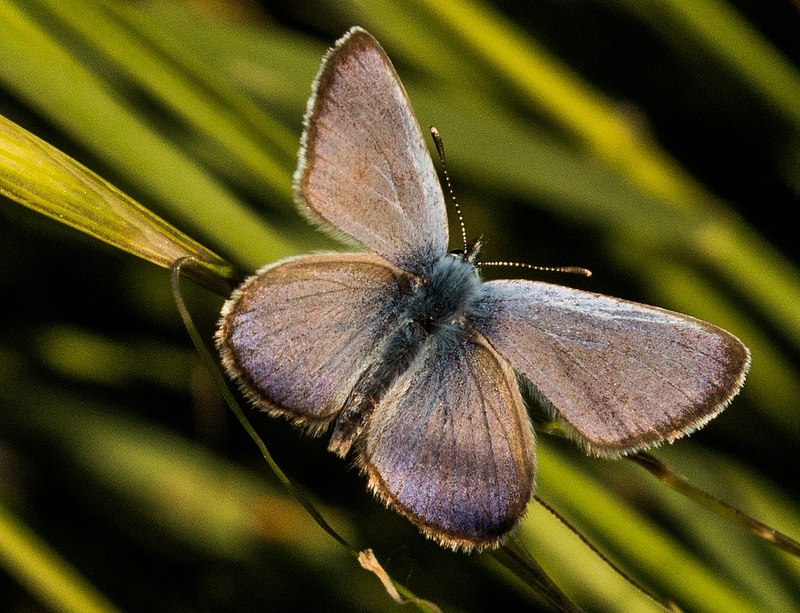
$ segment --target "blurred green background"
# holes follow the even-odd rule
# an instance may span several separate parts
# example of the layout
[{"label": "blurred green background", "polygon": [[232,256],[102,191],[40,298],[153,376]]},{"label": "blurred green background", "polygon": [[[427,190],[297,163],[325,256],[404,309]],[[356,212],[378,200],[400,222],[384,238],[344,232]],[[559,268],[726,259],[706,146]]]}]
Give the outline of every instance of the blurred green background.
[{"label": "blurred green background", "polygon": [[[793,537],[800,537],[800,277],[796,214],[800,180],[800,4],[735,0],[544,0],[534,3],[463,0],[114,2],[110,0],[0,0],[0,113],[69,154],[199,242],[248,271],[279,257],[335,246],[295,214],[289,187],[309,87],[325,50],[352,25],[363,25],[380,40],[397,67],[422,126],[437,125],[447,148],[449,169],[471,236],[484,235],[486,259],[589,267],[594,277],[538,277],[689,313],[730,329],[752,349],[754,364],[742,395],[704,430],[654,453],[690,481]],[[0,545],[0,610],[249,611],[392,610],[396,607],[373,574],[367,573],[286,494],[218,395],[189,342],[170,295],[169,273],[3,198],[0,202]],[[658,594],[691,611],[788,611],[800,609],[800,562],[671,491],[629,462],[589,459],[567,442],[540,435],[539,494],[574,523],[615,562]],[[426,541],[410,524],[373,501],[356,471],[286,423],[247,412],[288,477],[312,498],[329,521],[358,548],[372,547],[389,574],[419,596],[451,611],[537,608],[531,590],[487,555],[454,554]],[[553,579],[582,607],[598,611],[657,610],[535,503],[519,536]],[[201,332],[210,340],[223,298],[185,283],[184,290]],[[487,278],[517,271],[490,269]]]}]

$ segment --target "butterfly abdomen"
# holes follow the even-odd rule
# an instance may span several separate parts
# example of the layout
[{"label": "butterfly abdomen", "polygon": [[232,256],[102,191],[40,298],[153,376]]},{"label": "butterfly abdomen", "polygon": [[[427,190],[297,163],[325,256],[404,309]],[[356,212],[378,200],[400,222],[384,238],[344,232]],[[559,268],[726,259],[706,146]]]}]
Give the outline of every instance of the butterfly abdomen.
[{"label": "butterfly abdomen", "polygon": [[427,335],[421,327],[413,322],[406,322],[387,342],[378,360],[365,370],[358,379],[336,420],[328,449],[341,457],[345,456],[361,432],[368,418],[392,384],[407,370],[421,350]]}]

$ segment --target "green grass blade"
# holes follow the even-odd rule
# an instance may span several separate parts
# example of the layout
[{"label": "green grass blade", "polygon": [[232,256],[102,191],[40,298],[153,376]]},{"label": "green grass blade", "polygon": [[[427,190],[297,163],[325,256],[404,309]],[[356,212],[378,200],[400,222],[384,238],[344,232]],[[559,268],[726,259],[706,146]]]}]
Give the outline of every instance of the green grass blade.
[{"label": "green grass blade", "polygon": [[673,41],[682,40],[674,35],[672,28],[677,27],[697,45],[701,45],[732,69],[733,73],[746,82],[789,120],[800,135],[800,71],[770,43],[739,13],[727,2],[716,0],[651,0],[645,1],[617,0],[649,22],[654,28],[665,33],[672,32],[666,39]]},{"label": "green grass blade", "polygon": [[[657,594],[666,594],[681,607],[693,611],[733,610],[756,613],[760,609],[744,588],[728,582],[723,574],[705,562],[701,554],[693,551],[612,492],[608,485],[579,470],[569,459],[558,453],[552,453],[549,444],[539,446],[540,472],[539,495],[579,527],[624,569],[635,569],[634,576],[642,581]],[[611,591],[607,597],[612,599],[621,581],[605,579],[609,572],[601,569],[603,574],[595,576],[593,570],[585,566],[575,578],[563,577],[565,584],[591,580],[594,592],[602,595],[607,587]],[[617,484],[632,472],[620,462],[607,462],[605,468],[617,473]],[[531,548],[542,538],[536,527],[527,523],[522,528]],[[635,593],[633,586],[623,586],[626,593]],[[634,594],[638,600],[645,597]]]},{"label": "green grass blade", "polygon": [[[753,351],[753,366],[741,396],[703,431],[657,454],[700,487],[796,540],[800,533],[792,471],[800,438],[795,399],[800,395],[800,283],[790,225],[775,230],[776,203],[796,205],[777,164],[792,157],[793,128],[784,101],[730,59],[702,23],[665,0],[631,3],[636,15],[613,3],[530,3],[524,7],[466,0],[345,0],[279,9],[241,23],[208,9],[201,15],[169,0],[141,3],[81,0],[72,14],[51,0],[0,0],[0,111],[103,175],[164,219],[248,269],[285,255],[324,248],[330,244],[288,212],[291,162],[313,76],[324,51],[350,24],[363,24],[378,37],[395,63],[422,126],[435,124],[445,139],[450,170],[471,234],[486,236],[486,259],[586,265],[596,273],[592,279],[541,279],[650,302],[704,318],[737,333]],[[267,478],[237,486],[242,475],[263,472],[263,461],[202,379],[189,350],[163,340],[184,337],[160,272],[131,258],[94,258],[96,246],[50,228],[14,205],[0,208],[0,287],[14,313],[0,333],[0,422],[0,496],[22,492],[23,520],[44,530],[57,525],[80,544],[87,580],[100,584],[113,574],[123,588],[111,597],[125,608],[142,609],[129,585],[156,585],[174,609],[257,610],[289,608],[297,600],[349,611],[395,609],[378,584]],[[794,611],[800,601],[800,567],[797,560],[666,488],[628,462],[599,461],[541,435],[539,493],[618,566],[657,595],[693,611]],[[324,441],[306,439],[281,421],[245,412],[283,469],[326,504],[323,514],[348,542],[369,541],[389,574],[447,610],[489,610],[505,597],[531,605],[531,565],[509,572],[489,555],[462,556],[427,543],[412,525],[372,501],[360,477],[326,454]],[[608,568],[578,537],[533,503],[519,535],[542,567],[571,600],[590,611],[651,611],[659,607]],[[761,28],[765,44],[786,44],[786,27],[762,21],[775,7],[747,8],[754,18],[744,31],[732,30],[738,45]],[[113,544],[130,560],[122,578],[106,562],[102,544],[86,543],[97,515],[107,523]],[[49,493],[75,502],[81,517],[68,518],[39,503],[38,470],[52,476]],[[196,292],[200,332],[208,339],[218,314],[218,299]],[[18,190],[38,169],[6,174],[6,188]],[[30,152],[5,156],[0,165],[32,164]],[[677,32],[696,43],[680,47],[662,34]],[[733,175],[720,161],[755,163]],[[659,134],[678,158],[672,160],[650,134]],[[276,166],[257,168],[260,151]],[[692,453],[708,441],[715,451]],[[753,183],[771,191],[740,190]]]},{"label": "green grass blade", "polygon": [[233,267],[218,256],[165,222],[82,165],[4,117],[0,116],[0,193],[30,208],[123,250],[168,269],[178,259],[190,256],[202,265],[190,271],[193,279],[215,290],[226,293],[226,282],[233,282],[237,276]]},{"label": "green grass blade", "polygon": [[118,609],[91,585],[41,539],[0,503],[0,563],[6,571],[27,588],[38,600],[50,610],[68,613],[112,613]]},{"label": "green grass blade", "polygon": [[[264,127],[261,134],[268,134],[281,144],[277,152],[273,144],[254,138],[252,124],[239,121],[239,113],[232,112],[232,106],[250,111],[249,117],[256,115],[241,96],[235,96],[228,87],[223,94],[233,102],[226,105],[217,97],[224,86],[173,41],[171,45],[159,37],[154,27],[134,11],[110,4],[91,2],[80,0],[67,4],[50,0],[40,0],[60,21],[64,28],[70,30],[124,75],[148,92],[199,133],[221,145],[231,159],[231,164],[244,166],[255,183],[253,188],[268,192],[287,201],[291,199],[290,185],[284,179],[294,164],[296,139],[275,121]],[[269,117],[259,114],[264,121]]]},{"label": "green grass blade", "polygon": [[[781,258],[774,257],[768,245],[754,233],[744,228],[740,220],[726,211],[727,207],[704,189],[673,159],[644,134],[631,129],[630,123],[614,104],[589,86],[569,69],[523,32],[486,6],[470,0],[416,0],[420,4],[445,23],[487,62],[517,88],[535,108],[544,110],[582,141],[591,152],[644,191],[681,212],[691,213],[700,222],[704,218],[714,221],[698,224],[698,230],[689,236],[689,244],[695,256],[706,259],[745,296],[789,335],[796,348],[800,348],[800,317],[797,309],[800,304],[800,274]],[[762,293],[758,279],[763,279],[766,271],[770,271],[770,292]],[[707,250],[706,237],[712,233],[716,239],[714,253]],[[735,276],[728,264],[734,258],[737,263]],[[787,312],[783,305],[792,305]]]},{"label": "green grass blade", "polygon": [[3,59],[0,80],[55,125],[60,127],[117,172],[130,185],[160,205],[164,216],[214,238],[219,245],[248,267],[256,267],[267,261],[291,254],[295,251],[288,242],[212,176],[196,161],[154,129],[133,100],[121,101],[92,69],[78,60],[46,30],[8,0],[0,0],[0,20],[4,25],[4,36],[0,38],[0,55]]}]

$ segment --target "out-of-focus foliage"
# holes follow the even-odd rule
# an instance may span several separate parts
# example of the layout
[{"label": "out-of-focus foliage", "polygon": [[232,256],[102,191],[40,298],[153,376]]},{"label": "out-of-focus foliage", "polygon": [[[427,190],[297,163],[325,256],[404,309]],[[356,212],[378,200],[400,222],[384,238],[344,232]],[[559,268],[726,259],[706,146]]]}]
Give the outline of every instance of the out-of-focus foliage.
[{"label": "out-of-focus foliage", "polygon": [[[470,235],[484,235],[487,259],[589,267],[593,278],[546,279],[680,310],[721,325],[741,337],[753,352],[753,368],[741,397],[702,431],[654,453],[697,485],[792,536],[800,537],[800,358],[800,256],[793,219],[800,187],[800,9],[793,4],[711,0],[583,0],[525,3],[454,0],[346,0],[286,3],[0,0],[0,114],[65,152],[203,246],[248,271],[284,255],[335,246],[294,213],[290,188],[301,121],[312,79],[326,48],[353,24],[369,28],[393,57],[421,124],[438,126]],[[0,609],[29,610],[33,603],[72,610],[194,610],[392,610],[395,606],[378,582],[313,522],[269,474],[257,450],[224,406],[192,350],[172,303],[167,272],[4,199],[0,203],[0,290],[5,307],[0,342]],[[564,441],[539,436],[539,493],[620,566],[660,595],[691,611],[779,611],[800,609],[800,562],[674,493],[629,462],[590,459]],[[486,610],[498,602],[534,607],[533,593],[486,555],[454,555],[424,540],[411,525],[371,500],[358,473],[282,421],[252,414],[256,428],[293,482],[310,494],[332,525],[360,548],[371,547],[392,577],[446,610]],[[577,603],[592,611],[657,609],[535,503],[518,536],[548,573]],[[0,176],[34,180],[45,195],[55,193],[32,148],[1,157]],[[206,339],[211,337],[221,299],[186,283],[189,304]]]}]

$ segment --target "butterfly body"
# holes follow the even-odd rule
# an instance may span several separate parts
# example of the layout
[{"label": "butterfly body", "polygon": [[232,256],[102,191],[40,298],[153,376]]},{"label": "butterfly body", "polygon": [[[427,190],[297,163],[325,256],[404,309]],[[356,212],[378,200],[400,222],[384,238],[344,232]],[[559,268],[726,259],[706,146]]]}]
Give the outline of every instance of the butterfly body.
[{"label": "butterfly body", "polygon": [[720,412],[740,389],[749,365],[749,351],[735,336],[708,323],[670,311],[556,285],[524,280],[481,281],[476,262],[480,244],[449,254],[444,194],[405,92],[385,52],[369,33],[354,27],[325,58],[312,88],[294,190],[302,210],[325,228],[367,248],[367,253],[318,254],[291,258],[264,267],[237,289],[224,307],[216,340],[226,369],[256,405],[274,415],[286,416],[315,434],[331,430],[329,449],[341,457],[352,454],[378,497],[444,546],[467,549],[497,546],[520,521],[533,492],[536,470],[534,435],[518,383],[520,377],[580,445],[595,455],[619,455],[675,439],[699,427]]},{"label": "butterfly body", "polygon": [[434,261],[428,274],[418,277],[408,274],[401,297],[399,328],[388,337],[379,357],[360,377],[335,421],[328,449],[342,457],[346,455],[361,432],[364,423],[394,381],[405,372],[418,356],[434,338],[445,344],[451,344],[471,333],[468,321],[481,297],[481,283],[478,270],[470,258],[462,254],[450,253]]}]

